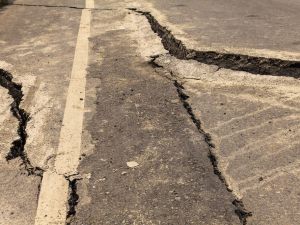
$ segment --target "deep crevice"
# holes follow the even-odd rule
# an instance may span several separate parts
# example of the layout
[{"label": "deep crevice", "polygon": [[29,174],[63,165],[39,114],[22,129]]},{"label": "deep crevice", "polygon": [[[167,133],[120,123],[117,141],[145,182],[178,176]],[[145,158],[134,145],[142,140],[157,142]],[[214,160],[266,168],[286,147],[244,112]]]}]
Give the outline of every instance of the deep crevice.
[{"label": "deep crevice", "polygon": [[248,211],[245,207],[242,201],[240,200],[235,199],[232,203],[236,208],[235,212],[238,216],[242,224],[245,225],[247,224],[247,218],[251,216],[252,216],[252,212]]},{"label": "deep crevice", "polygon": [[[198,119],[194,113],[192,108],[188,101],[189,96],[184,93],[184,89],[183,85],[178,82],[170,70],[171,77],[175,78],[173,79],[169,77],[168,79],[171,80],[176,88],[179,97],[183,105],[200,134],[204,136],[205,141],[209,147],[208,157],[210,160],[213,167],[213,171],[224,185],[228,192],[232,192],[225,178],[220,170],[218,166],[218,160],[216,155],[214,151],[215,146],[213,142],[210,134],[204,131],[202,127],[200,119]],[[183,45],[181,41],[177,40],[165,27],[162,27],[150,13],[138,11],[133,8],[128,9],[133,10],[146,16],[154,32],[158,34],[161,38],[162,43],[164,47],[169,53],[170,55],[174,56],[179,59],[193,59],[197,56],[195,50],[189,50]],[[248,217],[252,216],[252,212],[248,211],[245,207],[242,200],[237,198],[234,194],[232,195],[235,199],[231,202],[235,207],[235,214],[239,217],[241,224],[246,225]],[[164,68],[154,61],[160,56],[158,55],[152,56],[152,58],[149,63],[149,64],[155,68]],[[220,68],[221,66],[219,64],[215,64]]]},{"label": "deep crevice", "polygon": [[11,148],[9,152],[6,157],[6,160],[9,161],[15,159],[19,157],[22,161],[22,165],[25,169],[28,175],[34,175],[42,177],[43,171],[41,168],[32,166],[32,165],[26,154],[25,149],[26,142],[27,138],[27,134],[26,130],[27,124],[30,119],[30,115],[24,109],[20,108],[20,103],[22,102],[23,98],[22,85],[13,82],[13,76],[5,70],[0,69],[0,85],[8,90],[8,94],[14,99],[10,106],[10,110],[15,118],[19,121],[18,129],[17,132],[20,138],[14,141],[13,142]]},{"label": "deep crevice", "polygon": [[72,223],[72,219],[75,217],[76,213],[76,207],[78,203],[79,197],[79,195],[77,193],[77,179],[73,179],[73,180],[68,179],[69,183],[69,192],[70,190],[68,202],[69,209],[67,213],[67,219],[66,217],[67,225],[70,225]]},{"label": "deep crevice", "polygon": [[[194,113],[192,108],[188,101],[189,96],[184,93],[184,87],[176,80],[174,80],[173,83],[176,88],[179,97],[184,107],[195,125],[200,133],[204,136],[205,141],[209,147],[209,149],[208,156],[210,160],[213,167],[214,172],[225,186],[227,190],[227,191],[232,192],[225,178],[220,170],[218,166],[218,160],[216,155],[213,150],[215,146],[212,141],[211,135],[209,133],[205,132],[203,128],[202,127],[201,122],[196,116]],[[235,211],[241,222],[241,224],[246,225],[247,223],[247,218],[253,214],[245,208],[243,203],[241,199],[234,199],[232,203],[236,208]]]},{"label": "deep crevice", "polygon": [[146,12],[140,11],[134,8],[129,8],[129,9],[145,16],[150,24],[153,31],[158,34],[165,49],[168,50],[171,55],[179,59],[189,60],[192,59],[197,61],[203,63],[211,65],[216,65],[221,68],[224,68],[239,71],[244,71],[249,73],[262,75],[283,76],[298,78],[300,78],[300,62],[298,61],[280,60],[282,59],[259,57],[251,56],[239,54],[227,53],[220,53],[212,51],[200,51],[192,49],[188,49],[181,40],[177,39],[167,28],[163,26],[152,16],[150,12]]}]

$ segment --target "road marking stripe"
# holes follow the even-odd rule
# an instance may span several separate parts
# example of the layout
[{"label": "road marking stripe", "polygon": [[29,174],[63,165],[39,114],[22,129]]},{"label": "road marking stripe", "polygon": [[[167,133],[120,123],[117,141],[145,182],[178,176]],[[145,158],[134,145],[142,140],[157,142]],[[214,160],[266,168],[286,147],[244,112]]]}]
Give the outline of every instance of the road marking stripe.
[{"label": "road marking stripe", "polygon": [[92,9],[95,8],[94,4],[94,0],[86,0],[86,8]]},{"label": "road marking stripe", "polygon": [[81,145],[82,125],[83,121],[86,78],[86,71],[88,60],[88,39],[90,35],[90,28],[91,10],[83,10],[81,20],[75,53],[72,72],[65,109],[62,129],[61,129],[59,145],[55,165],[55,169],[58,174],[71,174],[76,172],[79,161]]},{"label": "road marking stripe", "polygon": [[43,174],[43,178],[41,186],[41,191],[39,196],[38,207],[36,216],[35,221],[35,225],[51,225],[49,224],[58,225],[65,225],[66,223],[67,207],[66,203],[68,199],[68,190],[69,184],[65,177],[57,174],[53,172],[46,172]]},{"label": "road marking stripe", "polygon": [[47,225],[51,224],[60,225],[66,224],[67,208],[69,183],[65,177],[67,175],[75,174],[78,166],[81,149],[81,141],[83,121],[84,111],[84,106],[86,79],[86,71],[88,63],[88,39],[90,35],[91,12],[90,8],[94,8],[94,0],[86,0],[86,8],[82,12],[73,65],[66,102],[63,121],[63,125],[61,129],[58,149],[54,167],[54,172],[48,171],[44,173],[39,198],[37,211],[35,221],[35,225]]}]

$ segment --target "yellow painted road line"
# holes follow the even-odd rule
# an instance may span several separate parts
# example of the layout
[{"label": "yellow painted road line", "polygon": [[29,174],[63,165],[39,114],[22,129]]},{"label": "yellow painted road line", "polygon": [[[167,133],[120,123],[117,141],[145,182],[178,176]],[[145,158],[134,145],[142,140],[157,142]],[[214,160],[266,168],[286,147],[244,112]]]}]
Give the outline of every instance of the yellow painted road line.
[{"label": "yellow painted road line", "polygon": [[86,8],[82,12],[73,65],[68,92],[66,102],[63,121],[63,125],[61,129],[59,143],[55,165],[54,172],[50,171],[46,171],[43,176],[36,217],[35,220],[35,225],[47,225],[51,224],[60,225],[66,224],[67,208],[69,184],[65,177],[67,175],[75,174],[78,166],[81,149],[81,142],[84,110],[84,106],[86,79],[86,71],[88,63],[88,39],[90,36],[91,8],[94,8],[94,0],[86,0]]}]

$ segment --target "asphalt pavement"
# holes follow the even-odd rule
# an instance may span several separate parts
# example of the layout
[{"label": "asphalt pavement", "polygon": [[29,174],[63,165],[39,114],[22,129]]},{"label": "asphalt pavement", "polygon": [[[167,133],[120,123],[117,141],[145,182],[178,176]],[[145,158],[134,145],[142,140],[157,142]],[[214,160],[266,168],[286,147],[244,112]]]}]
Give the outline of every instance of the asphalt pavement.
[{"label": "asphalt pavement", "polygon": [[300,69],[300,31],[298,27],[300,3],[296,0],[246,1],[210,1],[102,0],[71,0],[61,1],[11,0],[8,5],[0,7],[0,198],[0,224],[6,225],[85,224],[135,224],[139,225],[166,224],[178,225],[187,224],[231,225],[236,224],[267,225],[297,225],[300,218],[299,183],[300,90],[299,85]]},{"label": "asphalt pavement", "polygon": [[[148,0],[147,4],[157,10],[168,23],[173,24],[177,27],[182,37],[187,39],[187,45],[191,45],[195,48],[204,49],[215,49],[221,51],[231,50],[240,51],[247,54],[247,50],[251,53],[253,50],[261,50],[278,52],[290,52],[299,54],[300,49],[298,20],[300,20],[299,9],[300,11],[300,2],[296,0],[289,0],[285,1],[279,0],[256,0],[252,1],[242,0],[228,0],[224,1],[220,0],[213,1],[205,0],[194,0],[184,1],[182,0],[170,1]],[[261,51],[257,51],[262,54],[266,54]]]}]

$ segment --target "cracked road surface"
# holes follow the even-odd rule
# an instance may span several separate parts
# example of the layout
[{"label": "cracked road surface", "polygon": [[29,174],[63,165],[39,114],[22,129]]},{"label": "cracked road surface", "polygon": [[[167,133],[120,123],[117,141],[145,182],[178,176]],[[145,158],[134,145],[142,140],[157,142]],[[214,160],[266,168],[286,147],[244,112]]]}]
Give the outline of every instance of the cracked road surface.
[{"label": "cracked road surface", "polygon": [[299,183],[300,171],[299,157],[300,141],[300,63],[298,22],[300,5],[296,0],[282,1],[211,1],[101,0],[52,1],[16,0],[0,7],[0,203],[0,225],[82,224],[86,225],[111,224],[170,224],[174,225],[193,224],[225,225],[242,224],[263,225],[267,224],[296,225],[300,219]]}]

